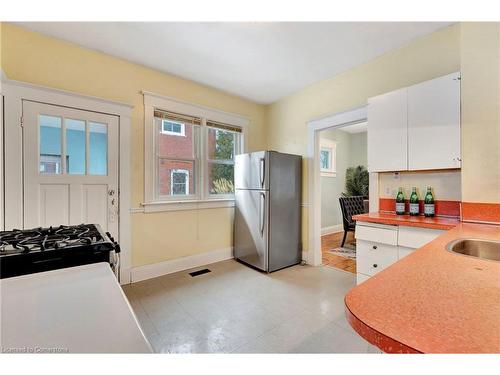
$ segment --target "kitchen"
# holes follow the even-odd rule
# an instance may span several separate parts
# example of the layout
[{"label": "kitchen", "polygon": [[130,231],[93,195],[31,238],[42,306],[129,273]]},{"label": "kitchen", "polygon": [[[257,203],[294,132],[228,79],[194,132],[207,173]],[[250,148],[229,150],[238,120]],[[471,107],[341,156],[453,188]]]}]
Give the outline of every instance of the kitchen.
[{"label": "kitchen", "polygon": [[[423,23],[419,36],[400,25],[385,25],[407,31],[408,39],[381,53],[279,97],[248,99],[212,84],[189,80],[119,55],[96,52],[104,47],[81,39],[83,25],[68,25],[1,22],[3,123],[2,204],[2,348],[66,348],[69,352],[268,353],[499,353],[499,264],[494,251],[482,253],[500,242],[499,100],[499,23]],[[356,275],[322,267],[318,133],[332,125],[367,120],[370,185],[369,213],[354,215],[357,261]],[[54,303],[59,305],[64,324],[40,325],[37,314],[49,314]],[[104,35],[108,27],[125,34],[140,32],[111,22],[88,32]],[[252,243],[257,232],[269,235],[262,248]],[[193,31],[210,33],[210,26],[193,23]],[[165,25],[166,30],[188,33],[181,25]],[[31,323],[21,329],[11,323],[18,318]],[[245,173],[240,158],[255,166]],[[255,173],[257,185],[245,185]],[[369,23],[358,26],[377,32]],[[100,309],[88,309],[92,300]],[[305,26],[300,32],[316,34]],[[476,315],[465,324],[463,316]],[[57,254],[48,263],[46,254]],[[239,194],[255,198],[239,200]],[[106,295],[97,285],[106,285]]]}]

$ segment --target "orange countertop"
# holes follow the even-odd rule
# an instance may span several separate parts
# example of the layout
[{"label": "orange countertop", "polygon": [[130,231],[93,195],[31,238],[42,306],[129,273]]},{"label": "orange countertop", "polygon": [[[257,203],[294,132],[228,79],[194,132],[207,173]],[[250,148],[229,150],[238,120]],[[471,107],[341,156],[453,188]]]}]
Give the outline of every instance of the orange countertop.
[{"label": "orange countertop", "polygon": [[443,230],[447,230],[453,228],[461,222],[457,218],[437,217],[414,216],[406,215],[399,215],[388,213],[368,213],[366,214],[361,214],[353,216],[353,220],[393,225],[399,225]]},{"label": "orange countertop", "polygon": [[491,225],[460,223],[454,228],[349,291],[345,298],[347,319],[358,333],[370,342],[386,352],[447,353],[500,353],[500,262],[485,260],[453,253],[446,250],[445,246],[451,241],[460,238],[490,239],[500,241],[500,225]]}]

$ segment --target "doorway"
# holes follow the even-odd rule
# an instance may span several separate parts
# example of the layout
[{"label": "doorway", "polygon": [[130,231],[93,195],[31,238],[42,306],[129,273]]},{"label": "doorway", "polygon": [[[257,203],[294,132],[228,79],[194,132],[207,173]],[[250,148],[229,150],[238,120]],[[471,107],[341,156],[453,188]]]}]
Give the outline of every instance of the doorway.
[{"label": "doorway", "polygon": [[93,223],[99,224],[103,230],[111,233],[114,237],[118,238],[118,166],[118,117],[94,112],[23,100],[24,154],[24,228]]},{"label": "doorway", "polygon": [[[362,123],[367,121],[367,107],[363,106],[311,121],[307,123],[308,129],[308,195],[308,248],[306,259],[308,264],[316,266],[323,264],[323,260],[321,244],[321,229],[322,225],[321,214],[321,170],[320,166],[321,146],[320,148],[321,131],[327,129],[338,129],[352,125]],[[369,196],[378,197],[378,173],[369,173]],[[371,199],[369,202],[369,212],[378,212],[378,199]]]},{"label": "doorway", "polygon": [[319,132],[320,172],[321,202],[321,238],[322,264],[328,266],[355,274],[356,270],[356,245],[354,237],[354,223],[351,218],[351,213],[363,213],[368,211],[368,193],[369,179],[367,169],[367,121],[324,129]]}]

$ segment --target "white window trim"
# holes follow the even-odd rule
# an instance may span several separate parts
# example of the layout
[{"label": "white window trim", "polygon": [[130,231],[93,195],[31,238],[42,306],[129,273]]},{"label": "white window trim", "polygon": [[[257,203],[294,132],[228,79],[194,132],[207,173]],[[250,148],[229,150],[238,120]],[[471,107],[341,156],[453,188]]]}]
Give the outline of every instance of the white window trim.
[{"label": "white window trim", "polygon": [[[185,138],[185,126],[183,123],[170,120],[164,120],[166,119],[162,120],[161,133],[175,136],[184,136]],[[181,127],[181,132],[179,133],[171,131],[168,131],[164,130],[164,123],[167,122],[168,122],[180,125]]]},{"label": "white window trim", "polygon": [[324,150],[329,151],[329,168],[320,168],[320,173],[322,177],[336,177],[336,149],[337,145],[336,142],[326,139],[321,138],[320,143],[320,152]]},{"label": "white window trim", "polygon": [[[155,192],[156,188],[156,173],[157,173],[155,152],[156,146],[156,133],[154,123],[154,109],[158,108],[168,111],[182,113],[203,119],[201,127],[205,127],[207,119],[236,126],[242,129],[240,136],[240,152],[246,152],[246,135],[250,122],[248,118],[242,116],[195,104],[185,102],[172,98],[148,92],[142,92],[144,99],[145,120],[144,125],[144,201],[141,205],[144,212],[155,212],[227,207],[234,207],[234,195],[220,195],[210,194],[208,187],[208,160],[199,159],[197,166],[200,170],[196,183],[198,188],[196,196],[175,196],[167,201],[164,197],[158,197]],[[206,145],[205,132],[202,131],[199,138],[201,142],[200,149],[202,155],[206,154]]]},{"label": "white window trim", "polygon": [[174,186],[173,178],[173,174],[176,173],[180,174],[184,174],[186,179],[185,182],[184,196],[189,194],[189,171],[185,169],[173,169],[171,170],[170,181],[170,192],[172,196],[176,196],[173,193],[173,184]]}]

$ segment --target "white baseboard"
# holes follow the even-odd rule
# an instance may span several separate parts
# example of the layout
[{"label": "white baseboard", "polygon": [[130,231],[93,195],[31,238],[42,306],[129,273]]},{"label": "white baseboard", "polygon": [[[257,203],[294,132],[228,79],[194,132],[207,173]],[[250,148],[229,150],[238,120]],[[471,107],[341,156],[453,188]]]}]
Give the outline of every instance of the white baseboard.
[{"label": "white baseboard", "polygon": [[120,284],[123,285],[130,284],[131,282],[131,269],[129,268],[127,269],[121,269],[120,276]]},{"label": "white baseboard", "polygon": [[342,232],[343,230],[343,226],[344,225],[341,224],[337,225],[321,228],[321,235],[323,235],[335,233]]},{"label": "white baseboard", "polygon": [[181,271],[233,258],[233,251],[232,247],[229,247],[208,252],[161,262],[132,268],[131,271],[131,282],[136,282],[156,277]]}]

